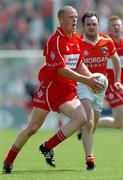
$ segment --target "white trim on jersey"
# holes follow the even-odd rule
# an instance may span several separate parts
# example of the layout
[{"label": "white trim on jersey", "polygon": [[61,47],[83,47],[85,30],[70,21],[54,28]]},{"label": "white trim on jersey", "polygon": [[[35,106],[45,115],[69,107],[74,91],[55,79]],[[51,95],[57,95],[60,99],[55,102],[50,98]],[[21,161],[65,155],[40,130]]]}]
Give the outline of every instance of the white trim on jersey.
[{"label": "white trim on jersey", "polygon": [[57,30],[62,36],[66,36],[60,31],[57,27]]},{"label": "white trim on jersey", "polygon": [[52,83],[52,81],[51,81],[48,86],[46,90],[46,98],[48,106],[51,112],[52,111],[53,111],[50,105],[48,97],[48,92],[50,87]]},{"label": "white trim on jersey", "polygon": [[119,99],[123,101],[123,97],[117,92],[116,93],[116,89],[115,91],[114,89],[111,84],[110,87],[113,93],[117,95],[119,98]]},{"label": "white trim on jersey", "polygon": [[52,37],[50,37],[47,42],[46,47],[47,45],[47,50],[46,54],[48,55],[49,47],[48,49],[49,45],[48,45],[51,38]]},{"label": "white trim on jersey", "polygon": [[76,64],[77,65],[80,54],[69,54],[71,55],[65,54],[65,60],[63,57],[60,52],[59,45],[59,40],[60,36],[58,36],[57,39],[57,50],[59,55],[63,61],[66,65],[68,67],[73,69],[76,68]]},{"label": "white trim on jersey", "polygon": [[111,40],[110,36],[109,38],[107,37],[103,37],[99,35],[97,37],[95,41],[91,41],[88,39],[87,38],[84,33],[82,40],[84,42],[88,42],[88,43],[93,45],[94,46],[101,40],[107,40],[107,41]]},{"label": "white trim on jersey", "polygon": [[60,36],[58,36],[57,39],[57,50],[59,55],[65,64],[65,61],[63,57],[60,52],[59,45],[59,40]]}]

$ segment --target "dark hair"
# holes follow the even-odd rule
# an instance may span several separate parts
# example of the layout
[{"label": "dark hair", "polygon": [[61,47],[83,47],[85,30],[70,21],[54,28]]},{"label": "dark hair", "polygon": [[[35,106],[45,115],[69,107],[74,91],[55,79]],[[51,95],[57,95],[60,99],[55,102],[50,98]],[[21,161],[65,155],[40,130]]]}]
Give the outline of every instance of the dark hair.
[{"label": "dark hair", "polygon": [[82,24],[84,27],[85,20],[86,18],[95,16],[97,19],[99,23],[99,18],[96,12],[94,11],[88,11],[85,13],[84,14],[81,19]]}]

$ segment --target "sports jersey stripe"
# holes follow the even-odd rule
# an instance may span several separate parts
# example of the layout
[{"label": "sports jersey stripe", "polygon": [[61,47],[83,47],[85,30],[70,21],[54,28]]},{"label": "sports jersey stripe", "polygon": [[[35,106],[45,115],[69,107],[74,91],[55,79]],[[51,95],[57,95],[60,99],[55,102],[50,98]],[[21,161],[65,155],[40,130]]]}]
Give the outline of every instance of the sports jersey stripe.
[{"label": "sports jersey stripe", "polygon": [[89,40],[85,37],[85,34],[82,38],[83,43],[84,42],[88,42],[88,43],[93,45],[94,46],[101,40],[107,41],[111,40],[111,41],[113,40],[109,37],[104,37],[100,35],[98,35],[97,39],[93,42]]},{"label": "sports jersey stripe", "polygon": [[61,54],[59,48],[59,40],[60,36],[58,36],[57,39],[57,49],[58,53],[63,61],[65,63],[64,59]]},{"label": "sports jersey stripe", "polygon": [[116,89],[115,91],[114,89],[111,84],[110,87],[113,93],[117,95],[119,98],[119,99],[123,101],[123,99],[121,95],[117,92],[116,93]]},{"label": "sports jersey stripe", "polygon": [[115,52],[117,50],[114,48],[111,53],[112,56]]},{"label": "sports jersey stripe", "polygon": [[49,51],[48,45],[51,38],[52,37],[50,37],[47,42],[46,46],[47,46],[46,50],[47,50],[46,54],[48,54],[48,49]]},{"label": "sports jersey stripe", "polygon": [[59,33],[60,34],[63,36],[65,35],[57,28],[57,30]]},{"label": "sports jersey stripe", "polygon": [[46,90],[46,98],[48,106],[51,112],[52,111],[53,111],[50,105],[49,99],[48,96],[49,89],[51,85],[53,82],[51,81],[48,86]]},{"label": "sports jersey stripe", "polygon": [[104,41],[108,40],[106,41],[113,40],[109,37],[100,37],[99,40],[106,40]]}]

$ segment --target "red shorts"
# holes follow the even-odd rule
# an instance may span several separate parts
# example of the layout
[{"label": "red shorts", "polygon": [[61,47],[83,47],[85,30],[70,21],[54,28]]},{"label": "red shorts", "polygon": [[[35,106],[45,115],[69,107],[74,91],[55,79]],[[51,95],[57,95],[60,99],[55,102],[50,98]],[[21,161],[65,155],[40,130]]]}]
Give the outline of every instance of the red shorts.
[{"label": "red shorts", "polygon": [[41,85],[40,86],[36,91],[33,100],[33,105],[34,107],[38,107],[49,111],[59,111],[59,106],[62,104],[75,98],[77,98],[77,94],[76,89],[75,87],[71,87],[67,85],[62,85],[58,83],[42,81]]},{"label": "red shorts", "polygon": [[106,92],[106,99],[109,103],[112,109],[113,108],[114,108],[118,106],[123,104],[123,94],[121,94],[115,89],[114,85],[109,85]]}]

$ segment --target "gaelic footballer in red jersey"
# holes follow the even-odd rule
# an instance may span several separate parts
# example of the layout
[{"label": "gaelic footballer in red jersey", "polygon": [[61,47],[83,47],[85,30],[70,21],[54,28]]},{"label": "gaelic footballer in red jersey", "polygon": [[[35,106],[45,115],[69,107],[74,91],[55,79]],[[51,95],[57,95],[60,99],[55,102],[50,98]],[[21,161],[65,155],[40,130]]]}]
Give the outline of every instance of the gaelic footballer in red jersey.
[{"label": "gaelic footballer in red jersey", "polygon": [[[44,50],[44,55],[46,58],[46,65],[40,70],[38,78],[41,83],[41,87],[36,91],[33,103],[34,106],[38,107],[42,107],[46,109],[47,110],[58,111],[58,106],[67,100],[69,101],[75,97],[77,97],[76,92],[75,85],[76,87],[76,82],[72,80],[66,78],[58,74],[57,70],[66,66],[67,67],[75,71],[76,71],[78,66],[82,63],[83,57],[82,50],[80,56],[80,41],[79,36],[76,35],[76,33],[73,33],[71,38],[68,38],[65,34],[61,28],[57,28],[56,32],[55,33],[48,41],[46,46]],[[64,99],[63,97],[67,95],[69,91],[71,92],[69,96]],[[61,91],[61,85],[64,90],[66,91]],[[46,93],[46,88],[47,90],[47,96]]]},{"label": "gaelic footballer in red jersey", "polygon": [[[55,167],[55,161],[53,155],[53,148],[57,146],[81,127],[87,122],[87,119],[85,111],[80,101],[77,97],[75,82],[81,82],[89,85],[90,87],[98,89],[98,86],[102,84],[94,78],[90,76],[91,74],[90,72],[84,64],[85,63],[81,63],[80,50],[78,42],[78,38],[75,33],[76,29],[77,19],[78,15],[76,9],[70,6],[63,6],[58,12],[58,18],[60,25],[56,32],[49,40],[45,49],[44,53],[46,60],[46,66],[39,72],[40,88],[36,91],[33,103],[33,107],[31,115],[27,125],[21,131],[16,138],[13,144],[7,154],[4,160],[3,165],[3,172],[8,174],[12,172],[13,164],[18,154],[24,145],[29,139],[32,135],[36,133],[42,125],[51,110],[59,111],[68,116],[71,120],[49,139],[39,146],[39,150],[44,156],[45,160],[50,166]],[[84,71],[85,75],[79,73]]]},{"label": "gaelic footballer in red jersey", "polygon": [[[112,36],[112,38],[114,41],[115,46],[118,54],[120,58],[121,64],[121,81],[123,85],[123,36],[121,36],[119,42],[116,42],[113,38]],[[109,80],[110,83],[113,84],[115,80],[114,77],[113,66],[111,60],[111,58],[108,62],[107,67],[107,73]]]},{"label": "gaelic footballer in red jersey", "polygon": [[[109,59],[107,66],[107,75],[109,80],[109,84],[108,88],[106,92],[106,99],[112,109],[112,111],[113,117],[104,117],[100,118],[99,125],[99,126],[108,127],[123,128],[123,91],[123,86],[122,84],[121,91],[117,91],[116,87],[114,86],[115,80],[115,76],[113,66],[111,59]],[[121,18],[118,16],[114,15],[109,18],[108,25],[108,30],[111,37],[114,42],[117,52],[120,58],[121,66],[121,82],[123,85],[123,38],[122,34],[123,28],[123,24]]]},{"label": "gaelic footballer in red jersey", "polygon": [[[121,18],[117,16],[111,16],[109,19],[109,28],[108,26],[109,33],[114,42],[117,52],[120,58],[121,66],[121,82],[123,85],[123,36],[121,35],[122,33],[123,28],[123,24]],[[115,79],[114,75],[113,66],[111,60],[109,60],[107,66],[107,73],[109,80],[109,86],[107,90],[106,97],[112,109],[113,108],[118,107],[118,106],[123,105],[123,93],[118,92],[116,88],[114,86]]]},{"label": "gaelic footballer in red jersey", "polygon": [[[106,101],[107,99],[110,105],[112,109],[113,108],[114,108],[120,105],[123,105],[123,93],[118,92],[116,88],[114,87],[114,83],[115,81],[113,68],[112,63],[110,58],[107,65],[107,76],[109,80],[109,84],[106,94]],[[123,37],[120,37],[120,41],[118,42],[116,42],[114,41],[117,52],[120,58],[121,64],[121,82],[123,85]]]}]

